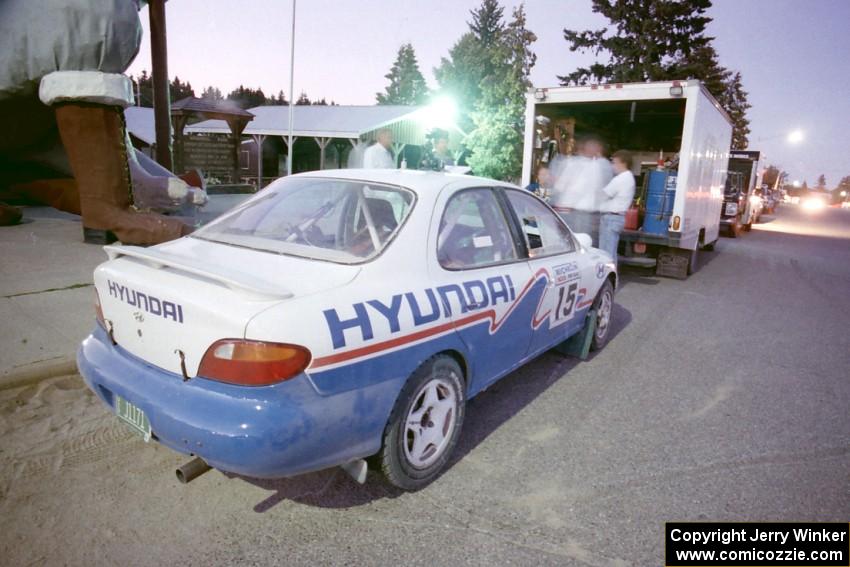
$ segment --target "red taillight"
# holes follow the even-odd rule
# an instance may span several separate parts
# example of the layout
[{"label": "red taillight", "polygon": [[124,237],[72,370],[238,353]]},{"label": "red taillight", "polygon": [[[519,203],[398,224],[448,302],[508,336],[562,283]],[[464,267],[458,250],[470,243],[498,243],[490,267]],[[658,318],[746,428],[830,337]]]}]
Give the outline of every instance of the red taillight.
[{"label": "red taillight", "polygon": [[277,383],[295,377],[307,367],[311,360],[311,352],[305,348],[295,345],[238,339],[224,339],[216,342],[208,348],[200,364],[198,375],[206,378],[238,385],[253,386],[262,386]]},{"label": "red taillight", "polygon": [[99,324],[105,329],[106,325],[104,316],[101,304],[97,290],[95,288],[95,307],[96,319]]}]

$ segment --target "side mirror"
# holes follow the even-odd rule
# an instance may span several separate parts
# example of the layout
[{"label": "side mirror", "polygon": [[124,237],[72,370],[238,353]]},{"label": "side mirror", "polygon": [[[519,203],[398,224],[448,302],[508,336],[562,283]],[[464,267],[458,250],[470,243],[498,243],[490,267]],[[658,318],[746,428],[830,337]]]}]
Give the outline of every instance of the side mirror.
[{"label": "side mirror", "polygon": [[590,235],[585,233],[577,233],[574,235],[583,248],[592,248],[592,239]]}]

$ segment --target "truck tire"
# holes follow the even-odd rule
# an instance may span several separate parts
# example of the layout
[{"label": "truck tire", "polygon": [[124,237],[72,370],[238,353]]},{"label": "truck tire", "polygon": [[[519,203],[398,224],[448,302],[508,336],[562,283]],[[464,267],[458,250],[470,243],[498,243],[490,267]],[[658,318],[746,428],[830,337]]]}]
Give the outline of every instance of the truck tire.
[{"label": "truck tire", "polygon": [[695,273],[699,268],[699,251],[700,249],[698,245],[691,253],[689,260],[687,269],[687,273],[689,276]]},{"label": "truck tire", "polygon": [[741,226],[737,218],[734,223],[728,228],[728,233],[731,238],[736,238],[740,235],[741,231]]}]

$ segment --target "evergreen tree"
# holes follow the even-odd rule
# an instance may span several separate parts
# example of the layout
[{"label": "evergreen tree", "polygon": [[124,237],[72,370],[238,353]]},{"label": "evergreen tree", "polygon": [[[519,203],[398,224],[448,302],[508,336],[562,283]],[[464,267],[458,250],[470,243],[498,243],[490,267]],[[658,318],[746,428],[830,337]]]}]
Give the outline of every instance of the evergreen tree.
[{"label": "evergreen tree", "polygon": [[189,97],[195,98],[195,93],[189,82],[183,83],[180,80],[176,75],[169,85],[170,99],[173,102]]},{"label": "evergreen tree", "polygon": [[776,184],[781,173],[780,169],[774,165],[769,165],[766,169],[763,175],[762,179],[763,183],[767,185],[772,189]]},{"label": "evergreen tree", "polygon": [[[153,80],[146,70],[142,70],[141,74],[137,77],[130,77],[133,85],[134,93],[137,97],[137,105],[145,107],[153,107]],[[170,100],[174,102],[187,97],[195,97],[195,92],[189,82],[183,83],[176,75],[173,80],[169,83],[169,90]]]},{"label": "evergreen tree", "polygon": [[817,188],[820,190],[826,190],[826,179],[824,174],[820,174],[817,180]]},{"label": "evergreen tree", "polygon": [[384,92],[376,94],[378,104],[418,105],[424,103],[428,96],[428,87],[420,70],[412,44],[408,43],[401,46],[396,59],[389,73],[384,76],[390,81]]},{"label": "evergreen tree", "polygon": [[243,109],[251,108],[264,105],[266,101],[266,97],[261,88],[255,89],[247,88],[241,85],[236,89],[235,89],[228,94],[227,99],[233,102],[238,106]]},{"label": "evergreen tree", "polygon": [[733,126],[732,149],[745,149],[748,145],[748,136],[750,132],[749,121],[746,116],[747,110],[752,106],[748,103],[747,96],[747,92],[743,90],[740,72],[736,72],[727,83],[718,101],[726,110],[733,122]]},{"label": "evergreen tree", "polygon": [[264,105],[287,105],[288,102],[283,91],[280,89],[277,95],[272,95],[266,99]]},{"label": "evergreen tree", "polygon": [[525,94],[530,86],[529,74],[536,61],[536,56],[529,47],[537,38],[527,27],[525,7],[521,4],[513,11],[511,23],[501,29],[492,42],[488,51],[489,62],[493,70],[482,82],[480,97],[471,116],[474,128],[466,140],[467,147],[472,152],[467,161],[477,175],[501,179],[517,179],[521,171],[525,105]]},{"label": "evergreen tree", "polygon": [[138,78],[131,77],[135,97],[136,95],[136,104],[139,106],[153,108],[153,84],[152,77],[148,75],[146,70],[143,69]]},{"label": "evergreen tree", "polygon": [[481,6],[477,9],[471,11],[472,18],[472,22],[468,22],[468,26],[481,45],[486,48],[494,44],[500,40],[500,35],[504,28],[503,17],[504,8],[499,5],[498,0],[483,0]]},{"label": "evergreen tree", "polygon": [[585,84],[589,82],[637,82],[668,79],[671,68],[689,59],[692,52],[710,44],[711,38],[704,36],[706,26],[712,20],[704,14],[711,5],[711,0],[593,0],[593,11],[605,17],[612,23],[610,27],[597,30],[577,31],[564,29],[564,37],[570,44],[570,51],[608,53],[608,61],[585,68],[579,68],[566,76],[559,76],[563,84]]},{"label": "evergreen tree", "polygon": [[699,79],[730,115],[734,122],[733,148],[746,148],[750,125],[745,113],[750,108],[740,73],[734,73],[719,64],[716,51],[711,44],[713,38],[706,35],[706,28],[711,19],[706,13],[711,6],[711,0],[593,0],[593,11],[607,18],[611,25],[604,29],[580,31],[565,29],[564,34],[571,52],[590,52],[608,57],[587,67],[581,67],[559,78],[564,85],[586,84],[590,82],[636,82],[684,79]]},{"label": "evergreen tree", "polygon": [[471,11],[472,21],[468,23],[470,30],[459,39],[450,50],[448,58],[442,58],[439,66],[433,70],[441,92],[450,95],[456,102],[459,112],[459,124],[462,129],[469,130],[472,126],[471,113],[474,109],[481,95],[481,84],[484,78],[493,75],[495,64],[489,52],[504,30],[503,9],[496,0],[483,0],[479,8]]},{"label": "evergreen tree", "polygon": [[223,96],[220,90],[217,87],[209,86],[202,91],[201,98],[210,101],[215,102],[223,100]]},{"label": "evergreen tree", "polygon": [[310,105],[312,104],[309,98],[306,93],[302,91],[298,99],[296,100],[295,105]]},{"label": "evergreen tree", "polygon": [[471,32],[467,32],[460,38],[450,50],[448,58],[442,58],[440,66],[433,70],[441,92],[451,96],[457,105],[459,116],[459,126],[465,130],[469,130],[472,125],[469,116],[480,96],[481,82],[485,74],[483,62],[482,49],[476,38]]}]

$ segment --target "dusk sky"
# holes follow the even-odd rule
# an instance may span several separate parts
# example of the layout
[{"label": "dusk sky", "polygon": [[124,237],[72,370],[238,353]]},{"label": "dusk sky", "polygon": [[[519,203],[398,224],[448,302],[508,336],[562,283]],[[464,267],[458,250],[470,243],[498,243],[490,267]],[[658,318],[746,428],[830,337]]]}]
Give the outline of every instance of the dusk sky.
[{"label": "dusk sky", "polygon": [[[717,0],[708,14],[715,19],[709,29],[723,65],[742,72],[745,89],[749,92],[751,129],[750,147],[765,152],[770,163],[778,164],[794,178],[814,185],[818,174],[825,173],[829,189],[850,172],[850,0]],[[481,4],[479,0],[364,0],[360,1],[300,0],[296,17],[295,92],[344,104],[375,104],[375,93],[384,89],[388,72],[402,43],[411,42],[430,88],[438,87],[431,71],[459,37],[468,30],[469,10]],[[261,89],[268,95],[284,90],[288,98],[291,3],[287,0],[173,0],[167,3],[169,74],[191,82],[198,96],[206,85],[218,86],[225,95],[240,84]],[[531,79],[536,86],[557,86],[557,77],[594,58],[571,53],[562,33],[563,28],[584,29],[602,27],[607,20],[592,13],[590,0],[527,0],[528,26],[539,37],[533,48],[538,57]],[[127,73],[136,74],[151,67],[147,8],[140,13],[146,34],[139,54]],[[794,128],[804,131],[806,140],[794,147],[784,137]],[[507,17],[517,1],[503,1]]]}]

